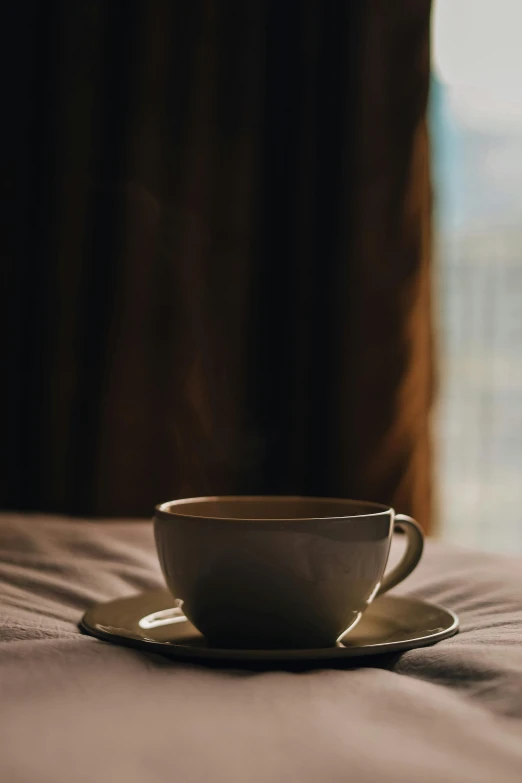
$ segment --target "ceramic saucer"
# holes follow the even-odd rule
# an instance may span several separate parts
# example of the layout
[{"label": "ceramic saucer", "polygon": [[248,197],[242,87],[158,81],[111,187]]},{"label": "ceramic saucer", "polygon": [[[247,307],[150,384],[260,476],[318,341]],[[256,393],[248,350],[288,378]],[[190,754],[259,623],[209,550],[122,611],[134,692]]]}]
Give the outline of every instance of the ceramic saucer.
[{"label": "ceramic saucer", "polygon": [[366,611],[357,626],[334,646],[320,649],[254,650],[212,648],[176,606],[170,593],[165,590],[158,590],[112,601],[94,606],[85,613],[80,625],[82,630],[102,640],[134,647],[175,658],[238,661],[279,661],[339,659],[398,652],[430,645],[454,635],[458,630],[458,618],[452,611],[418,599],[388,595],[378,598]]}]

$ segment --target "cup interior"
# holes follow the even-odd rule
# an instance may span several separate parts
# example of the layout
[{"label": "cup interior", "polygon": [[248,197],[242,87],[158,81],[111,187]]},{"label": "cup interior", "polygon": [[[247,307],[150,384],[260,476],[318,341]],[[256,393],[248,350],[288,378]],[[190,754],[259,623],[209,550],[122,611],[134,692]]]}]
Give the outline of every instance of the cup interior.
[{"label": "cup interior", "polygon": [[328,519],[373,516],[391,511],[389,507],[378,503],[344,499],[284,496],[225,496],[193,498],[171,501],[157,506],[157,511],[164,515],[245,521],[252,520],[277,520],[283,521]]}]

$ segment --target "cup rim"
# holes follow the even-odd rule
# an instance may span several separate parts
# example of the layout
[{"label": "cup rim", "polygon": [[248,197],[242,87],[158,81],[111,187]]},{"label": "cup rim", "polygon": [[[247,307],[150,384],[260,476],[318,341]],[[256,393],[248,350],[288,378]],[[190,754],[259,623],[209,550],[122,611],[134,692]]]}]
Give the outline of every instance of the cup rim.
[{"label": "cup rim", "polygon": [[[155,516],[159,516],[164,519],[174,518],[186,518],[209,521],[211,520],[231,522],[253,522],[266,521],[278,523],[295,522],[304,522],[345,520],[377,517],[385,514],[394,513],[394,509],[390,506],[372,501],[363,501],[347,498],[337,498],[313,496],[273,495],[216,495],[184,498],[168,501],[155,505]],[[363,513],[329,516],[314,516],[270,518],[266,520],[262,517],[229,517],[212,515],[206,516],[182,511],[183,505],[221,501],[231,502],[240,501],[258,501],[261,500],[310,501],[315,502],[351,504],[376,509],[367,513]],[[179,511],[171,510],[179,507]]]}]

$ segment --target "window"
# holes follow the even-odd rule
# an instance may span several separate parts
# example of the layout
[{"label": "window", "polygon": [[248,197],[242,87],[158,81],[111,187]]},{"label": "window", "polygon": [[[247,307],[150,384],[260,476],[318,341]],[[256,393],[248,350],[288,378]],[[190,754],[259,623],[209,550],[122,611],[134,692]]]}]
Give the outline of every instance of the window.
[{"label": "window", "polygon": [[437,0],[434,7],[432,84],[430,114],[435,195],[435,294],[439,357],[439,399],[435,417],[439,517],[442,537],[456,544],[510,553],[522,553],[522,0]]}]

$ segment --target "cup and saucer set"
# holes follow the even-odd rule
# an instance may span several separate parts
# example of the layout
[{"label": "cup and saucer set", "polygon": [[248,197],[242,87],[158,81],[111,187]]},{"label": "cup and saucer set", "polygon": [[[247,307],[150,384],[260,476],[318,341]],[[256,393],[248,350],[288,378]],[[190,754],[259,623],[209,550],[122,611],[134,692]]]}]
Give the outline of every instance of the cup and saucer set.
[{"label": "cup and saucer set", "polygon": [[[424,538],[416,521],[378,503],[339,499],[275,496],[228,496],[177,500],[157,506],[154,518],[154,532],[159,560],[168,590],[155,590],[93,606],[85,613],[80,629],[98,638],[175,658],[230,662],[324,661],[399,652],[432,644],[458,633],[458,619],[454,612],[422,600],[386,594],[413,571],[422,556]],[[404,531],[407,547],[398,565],[385,573],[394,530]]]}]

